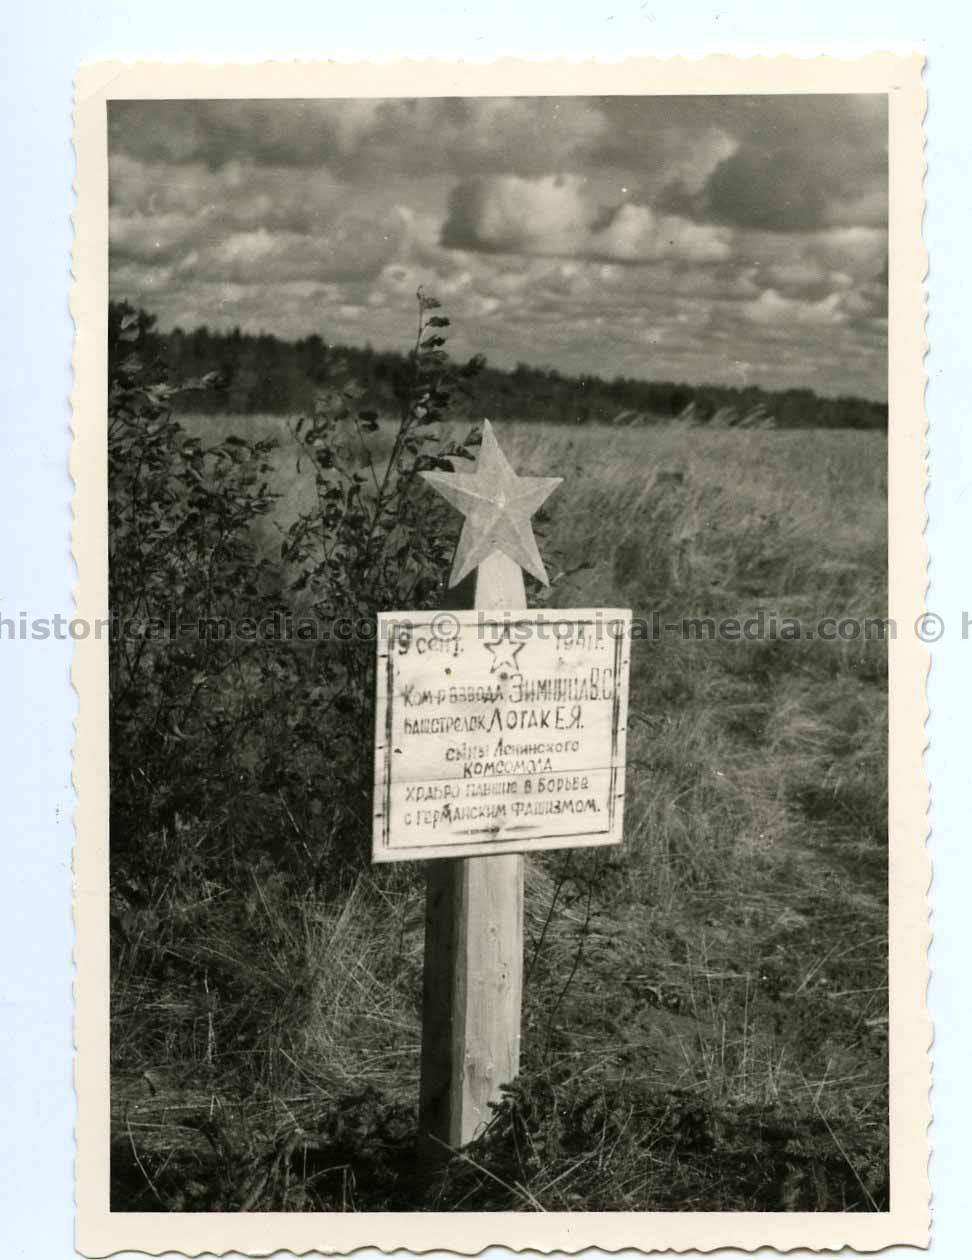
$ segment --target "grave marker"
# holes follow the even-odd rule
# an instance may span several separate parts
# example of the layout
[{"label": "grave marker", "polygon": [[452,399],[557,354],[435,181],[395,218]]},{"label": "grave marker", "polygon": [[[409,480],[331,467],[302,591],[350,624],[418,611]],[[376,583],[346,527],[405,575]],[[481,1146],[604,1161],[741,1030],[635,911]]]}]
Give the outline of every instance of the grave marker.
[{"label": "grave marker", "polygon": [[424,1163],[432,1166],[473,1138],[519,1065],[523,945],[523,852],[617,843],[622,837],[630,613],[624,610],[527,610],[522,569],[547,582],[529,519],[562,479],[518,477],[507,462],[487,420],[475,473],[423,473],[424,478],[465,515],[449,585],[458,587],[455,612],[381,614],[379,620],[373,861],[428,859],[419,1140]]}]

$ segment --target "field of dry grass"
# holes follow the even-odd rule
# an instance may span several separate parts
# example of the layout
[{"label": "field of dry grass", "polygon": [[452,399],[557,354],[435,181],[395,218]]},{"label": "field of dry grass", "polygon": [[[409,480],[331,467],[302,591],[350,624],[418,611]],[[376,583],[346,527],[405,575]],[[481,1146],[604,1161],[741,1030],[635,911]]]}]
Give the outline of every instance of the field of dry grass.
[{"label": "field of dry grass", "polygon": [[[116,1210],[602,1209],[607,1210],[872,1210],[887,1203],[887,647],[879,641],[691,641],[664,635],[633,648],[625,845],[617,850],[549,854],[528,860],[524,1073],[487,1134],[449,1168],[433,1193],[412,1183],[421,988],[422,880],[411,866],[362,871],[350,891],[327,902],[254,871],[245,890],[228,878],[201,887],[179,877],[179,855],[191,838],[174,829],[158,837],[160,877],[116,941],[113,978],[113,1191]],[[811,623],[818,618],[886,615],[886,438],[857,432],[710,432],[673,426],[614,430],[530,426],[497,433],[518,472],[565,477],[540,528],[556,606],[626,606],[642,617],[753,617],[759,609]],[[287,442],[276,456],[284,517],[307,492]],[[188,417],[191,432],[281,430],[279,419]]]}]

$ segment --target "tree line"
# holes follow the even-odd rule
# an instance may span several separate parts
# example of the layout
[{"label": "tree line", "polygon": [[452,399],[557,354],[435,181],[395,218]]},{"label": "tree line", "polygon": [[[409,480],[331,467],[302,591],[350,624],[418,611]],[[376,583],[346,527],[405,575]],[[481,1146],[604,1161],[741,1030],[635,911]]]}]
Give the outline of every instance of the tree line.
[{"label": "tree line", "polygon": [[[753,386],[697,385],[619,377],[607,381],[595,375],[574,376],[521,363],[508,372],[485,364],[477,355],[477,371],[469,374],[465,395],[454,410],[460,417],[582,424],[653,424],[688,416],[695,424],[733,424],[754,416],[771,417],[774,428],[842,428],[887,430],[888,404],[853,396],[823,397],[806,388],[772,391]],[[120,301],[109,305],[109,346],[113,346],[124,315],[138,313],[139,352],[165,366],[171,381],[188,381],[217,374],[216,388],[179,395],[176,409],[208,413],[293,415],[311,410],[320,394],[354,383],[366,404],[381,413],[397,407],[402,381],[409,373],[408,356],[399,352],[335,344],[316,334],[290,342],[269,334],[209,329],[158,331],[156,317]]]}]

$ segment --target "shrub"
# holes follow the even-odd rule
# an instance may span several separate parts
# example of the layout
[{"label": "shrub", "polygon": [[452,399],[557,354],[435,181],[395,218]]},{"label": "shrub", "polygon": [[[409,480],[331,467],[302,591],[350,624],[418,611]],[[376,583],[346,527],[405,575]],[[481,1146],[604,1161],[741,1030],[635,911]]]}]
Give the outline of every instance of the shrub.
[{"label": "shrub", "polygon": [[[194,828],[196,845],[220,870],[244,836],[247,861],[269,856],[275,865],[317,879],[326,865],[329,879],[361,867],[366,858],[370,815],[370,746],[374,643],[364,632],[347,642],[313,637],[307,644],[215,633],[243,615],[270,626],[271,614],[293,614],[293,600],[324,629],[338,616],[365,627],[381,609],[430,607],[440,597],[450,537],[446,508],[421,491],[417,472],[470,456],[465,445],[443,444],[441,427],[456,388],[479,368],[477,360],[458,371],[443,350],[448,322],[434,298],[418,293],[418,332],[396,388],[400,411],[388,434],[373,411],[355,408],[355,385],[321,398],[313,414],[296,422],[300,458],[311,466],[316,504],[291,522],[279,548],[285,569],[258,544],[256,528],[277,499],[270,487],[275,440],[229,436],[212,444],[188,434],[171,413],[173,399],[191,390],[213,390],[214,377],[172,385],[163,366],[140,355],[152,322],[132,310],[117,316],[109,398],[110,608],[119,627],[141,619],[142,635],[113,635],[110,656],[112,851],[115,873],[137,883],[147,873],[160,833],[177,825]],[[170,633],[172,627],[210,626],[206,635]],[[391,452],[382,460],[376,451],[390,435]]]}]

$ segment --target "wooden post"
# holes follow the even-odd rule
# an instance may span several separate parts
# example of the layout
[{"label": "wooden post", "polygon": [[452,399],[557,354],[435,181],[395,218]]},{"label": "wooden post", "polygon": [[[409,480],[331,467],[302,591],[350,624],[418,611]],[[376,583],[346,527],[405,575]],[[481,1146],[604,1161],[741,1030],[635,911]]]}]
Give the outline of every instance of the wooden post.
[{"label": "wooden post", "polygon": [[[499,1099],[502,1085],[514,1079],[519,1068],[523,958],[523,858],[519,854],[432,861],[428,864],[424,972],[424,1006],[419,1125],[420,1159],[427,1170],[447,1160],[450,1150],[467,1144],[490,1118],[490,1103]],[[521,565],[498,550],[489,555],[456,593],[472,608],[518,611],[527,607]]]}]

